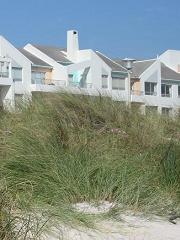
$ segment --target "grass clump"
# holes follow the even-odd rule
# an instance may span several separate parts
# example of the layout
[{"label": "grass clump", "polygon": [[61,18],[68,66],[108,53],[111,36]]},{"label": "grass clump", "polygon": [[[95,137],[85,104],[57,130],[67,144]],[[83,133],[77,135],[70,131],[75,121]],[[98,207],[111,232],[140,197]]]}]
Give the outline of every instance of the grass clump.
[{"label": "grass clump", "polygon": [[44,208],[56,209],[60,216],[64,219],[77,219],[81,222],[87,221],[71,211],[69,207],[73,203],[86,201],[95,202],[106,200],[119,203],[136,210],[165,214],[172,209],[178,211],[180,204],[180,121],[178,117],[175,119],[167,118],[154,114],[142,115],[138,110],[133,108],[129,109],[125,104],[113,101],[107,97],[94,97],[62,93],[58,94],[37,95],[29,105],[22,106],[19,112],[3,114],[0,120],[0,176],[6,178],[7,186],[14,189],[13,196],[20,196],[26,200],[27,191],[31,191],[32,206],[40,205]]}]

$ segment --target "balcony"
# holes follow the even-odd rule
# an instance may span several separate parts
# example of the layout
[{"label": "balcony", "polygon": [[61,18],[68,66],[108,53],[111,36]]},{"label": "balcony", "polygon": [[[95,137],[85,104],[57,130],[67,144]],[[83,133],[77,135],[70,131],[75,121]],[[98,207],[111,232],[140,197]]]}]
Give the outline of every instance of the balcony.
[{"label": "balcony", "polygon": [[132,90],[131,93],[133,95],[140,96],[144,95],[144,92],[142,91],[136,90]]},{"label": "balcony", "polygon": [[60,88],[62,88],[66,87],[66,81],[64,80],[45,79],[39,79],[35,78],[37,79],[32,79],[31,82],[32,83],[31,86],[31,90],[34,91],[51,92],[55,92],[59,91]]},{"label": "balcony", "polygon": [[66,82],[65,80],[61,80],[47,79],[41,79],[35,78],[37,79],[32,79],[32,84],[43,85],[59,86],[64,87],[66,86]]},{"label": "balcony", "polygon": [[12,78],[9,77],[9,72],[0,72],[0,85],[3,86],[11,86],[13,82]]},{"label": "balcony", "polygon": [[145,95],[153,96],[157,96],[157,92],[151,92],[145,91]]},{"label": "balcony", "polygon": [[144,102],[144,92],[142,91],[136,90],[132,90],[131,93],[131,102],[142,103]]},{"label": "balcony", "polygon": [[80,88],[87,89],[91,89],[92,87],[92,83],[85,83],[77,82],[69,81],[69,85],[67,86],[71,87]]},{"label": "balcony", "polygon": [[9,78],[9,72],[0,72],[0,77],[3,78]]},{"label": "balcony", "polygon": [[167,97],[170,98],[172,95],[169,93],[165,93],[160,95],[163,97]]}]

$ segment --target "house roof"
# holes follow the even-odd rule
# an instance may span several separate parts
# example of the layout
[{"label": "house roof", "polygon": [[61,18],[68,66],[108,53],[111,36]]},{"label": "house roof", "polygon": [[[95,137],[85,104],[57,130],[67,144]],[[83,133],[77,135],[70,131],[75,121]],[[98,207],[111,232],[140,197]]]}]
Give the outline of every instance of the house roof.
[{"label": "house roof", "polygon": [[[153,64],[156,60],[157,59],[149,59],[151,60],[147,60],[137,61],[133,63],[133,67],[131,77],[135,78],[139,78],[141,74]],[[178,73],[165,65],[164,63],[161,63],[161,78],[164,80],[180,80],[180,73]],[[123,60],[119,59],[116,59],[115,61],[123,66],[124,64]]]},{"label": "house roof", "polygon": [[51,69],[51,66],[42,60],[32,54],[25,50],[25,49],[22,48],[18,50],[27,58],[31,61],[33,65],[48,67],[48,68],[50,67]]},{"label": "house roof", "polygon": [[32,45],[36,48],[56,61],[58,62],[62,62],[71,63],[71,62],[66,56],[63,52],[64,51],[66,51],[66,49],[64,48],[49,46],[35,45]]},{"label": "house roof", "polygon": [[112,69],[112,71],[114,71],[127,72],[127,70],[120,64],[109,58],[103,54],[97,51],[96,50],[96,54]]},{"label": "house roof", "polygon": [[161,78],[164,80],[180,80],[180,73],[177,72],[168,67],[163,63],[161,63]]},{"label": "house roof", "polygon": [[132,76],[134,77],[138,77],[148,68],[156,61],[155,59],[151,59],[149,60],[141,61],[137,61],[133,63]]},{"label": "house roof", "polygon": [[[155,59],[149,59],[151,60],[147,60],[137,61],[133,63],[132,74],[130,75],[134,78],[139,78],[141,74],[155,62]],[[115,61],[123,66],[125,66],[123,60],[121,59],[115,59]]]}]

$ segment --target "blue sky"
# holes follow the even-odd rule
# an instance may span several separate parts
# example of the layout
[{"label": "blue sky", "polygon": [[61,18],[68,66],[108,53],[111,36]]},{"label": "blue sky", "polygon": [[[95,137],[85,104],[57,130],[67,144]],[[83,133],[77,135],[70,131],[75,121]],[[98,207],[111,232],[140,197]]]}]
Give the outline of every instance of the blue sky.
[{"label": "blue sky", "polygon": [[0,0],[0,33],[18,47],[24,45],[29,42],[41,44],[61,46],[66,46],[66,31],[69,29],[77,29],[79,33],[80,48],[90,48],[101,51],[106,54],[112,57],[122,57],[145,58],[153,57],[161,53],[167,49],[180,49],[180,1],[178,0],[124,0],[45,0],[10,0],[4,1]]}]

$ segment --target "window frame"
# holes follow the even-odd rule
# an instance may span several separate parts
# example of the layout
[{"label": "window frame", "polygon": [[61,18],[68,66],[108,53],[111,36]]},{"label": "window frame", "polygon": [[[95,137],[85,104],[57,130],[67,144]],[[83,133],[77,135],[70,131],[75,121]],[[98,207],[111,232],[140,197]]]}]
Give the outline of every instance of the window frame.
[{"label": "window frame", "polygon": [[[151,82],[145,82],[144,85],[144,89],[145,95],[147,95],[156,96],[157,94],[157,83]],[[149,84],[149,91],[146,91],[147,87],[147,84]]]},{"label": "window frame", "polygon": [[[172,91],[171,93],[172,89],[172,85],[170,84],[162,83],[161,86],[161,97],[171,97],[172,95]],[[164,92],[166,93],[162,93],[162,88],[165,87]],[[167,94],[167,87],[169,87],[168,92]]]}]

